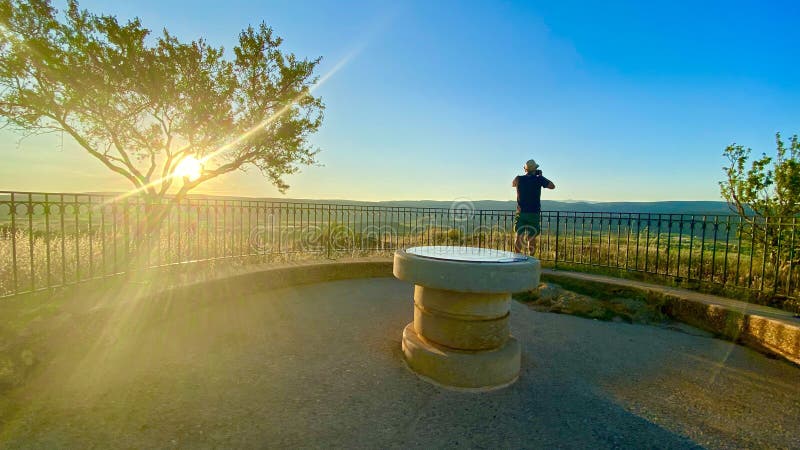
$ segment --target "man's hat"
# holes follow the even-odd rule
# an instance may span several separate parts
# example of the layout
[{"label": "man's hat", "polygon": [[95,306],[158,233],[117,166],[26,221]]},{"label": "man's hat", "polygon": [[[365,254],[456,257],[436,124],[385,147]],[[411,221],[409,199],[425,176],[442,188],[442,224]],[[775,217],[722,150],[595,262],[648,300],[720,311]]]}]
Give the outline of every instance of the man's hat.
[{"label": "man's hat", "polygon": [[538,169],[539,165],[537,164],[535,160],[531,159],[526,162],[524,166],[527,171],[533,171],[537,169]]}]

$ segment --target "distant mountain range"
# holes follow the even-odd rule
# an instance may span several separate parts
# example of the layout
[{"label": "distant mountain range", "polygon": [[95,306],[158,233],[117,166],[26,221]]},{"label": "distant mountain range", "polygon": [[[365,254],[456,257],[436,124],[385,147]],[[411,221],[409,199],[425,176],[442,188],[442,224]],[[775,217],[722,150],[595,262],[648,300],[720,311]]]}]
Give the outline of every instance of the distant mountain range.
[{"label": "distant mountain range", "polygon": [[[602,202],[542,200],[542,209],[546,211],[612,212],[636,213],[687,214],[728,214],[732,213],[725,201],[670,201],[648,202]],[[460,199],[456,201],[413,200],[367,202],[359,201],[298,199],[291,201],[309,202],[327,204],[340,204],[386,206],[426,208],[462,208],[469,207],[481,210],[516,210],[516,201],[481,200],[471,201]],[[277,201],[288,199],[267,199]]]},{"label": "distant mountain range", "polygon": [[[542,200],[542,209],[546,211],[610,212],[636,213],[685,214],[706,214],[710,215],[729,214],[732,213],[726,202],[718,201],[671,201],[649,202],[599,202]],[[378,205],[393,206],[422,207],[448,208],[455,207],[463,207],[466,201],[451,202],[445,201],[422,201],[396,201],[374,202]],[[470,203],[475,209],[488,210],[516,210],[516,201],[479,200]]]},{"label": "distant mountain range", "polygon": [[[669,201],[647,202],[602,202],[542,200],[542,209],[546,211],[609,212],[632,213],[715,215],[733,214],[725,201]],[[195,198],[218,198],[252,200],[305,202],[323,204],[371,206],[383,206],[448,209],[453,208],[469,208],[477,210],[516,210],[516,201],[484,200],[471,201],[466,199],[460,199],[452,201],[430,200],[399,200],[370,202],[366,201],[274,198],[242,198],[230,196],[195,196]]]},{"label": "distant mountain range", "polygon": [[[612,212],[636,213],[716,215],[732,213],[725,201],[668,201],[646,202],[602,202],[542,200],[542,209],[546,211]],[[468,208],[484,210],[514,210],[516,206],[516,201],[482,200],[471,201],[463,199],[453,201],[423,200],[405,200],[372,202],[349,200],[296,199],[284,198],[261,198],[225,196],[192,195],[191,198],[210,198],[234,200],[257,200],[283,202],[304,202],[324,204],[372,206],[386,206],[428,208]],[[0,194],[0,201],[9,201],[9,194]],[[21,201],[27,200],[27,194],[18,194],[17,199]],[[114,193],[105,193],[95,192],[88,194],[97,195],[118,195]],[[40,195],[34,195],[34,201],[40,199]]]}]

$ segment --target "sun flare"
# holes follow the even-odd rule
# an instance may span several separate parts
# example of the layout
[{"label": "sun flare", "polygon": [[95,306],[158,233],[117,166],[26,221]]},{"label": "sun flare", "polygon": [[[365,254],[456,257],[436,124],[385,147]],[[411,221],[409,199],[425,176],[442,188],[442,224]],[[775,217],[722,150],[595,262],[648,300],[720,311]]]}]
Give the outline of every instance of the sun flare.
[{"label": "sun flare", "polygon": [[202,164],[198,159],[193,156],[187,156],[178,163],[174,170],[174,176],[180,178],[186,178],[190,181],[195,181],[200,177],[203,169]]}]

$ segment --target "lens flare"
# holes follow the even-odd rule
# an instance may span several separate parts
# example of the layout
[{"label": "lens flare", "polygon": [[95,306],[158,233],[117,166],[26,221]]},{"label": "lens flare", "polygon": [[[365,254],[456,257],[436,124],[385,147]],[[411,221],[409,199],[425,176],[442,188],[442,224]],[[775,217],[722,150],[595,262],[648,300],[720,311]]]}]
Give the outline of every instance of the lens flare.
[{"label": "lens flare", "polygon": [[[366,40],[351,51],[330,70],[319,78],[309,89],[303,92],[286,105],[251,128],[238,136],[230,142],[205,155],[200,160],[191,155],[183,159],[167,177],[157,179],[106,201],[105,205],[132,196],[153,186],[158,186],[170,177],[185,177],[190,181],[198,180],[203,171],[203,165],[218,156],[233,149],[239,144],[285,114],[304,98],[312,93],[353,59],[359,55],[366,46]],[[177,154],[187,151],[188,147],[178,149]],[[182,166],[187,164],[186,171]]]},{"label": "lens flare", "polygon": [[178,178],[185,178],[191,181],[197,180],[201,175],[203,169],[202,164],[198,159],[193,156],[187,156],[178,163],[174,170],[174,176]]}]

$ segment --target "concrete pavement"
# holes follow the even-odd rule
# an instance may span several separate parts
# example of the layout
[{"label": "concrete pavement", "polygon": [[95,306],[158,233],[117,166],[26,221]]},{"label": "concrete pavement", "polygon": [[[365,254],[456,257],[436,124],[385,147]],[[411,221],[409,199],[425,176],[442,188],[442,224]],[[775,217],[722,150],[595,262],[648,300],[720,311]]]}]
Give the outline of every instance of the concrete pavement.
[{"label": "concrete pavement", "polygon": [[800,447],[800,384],[800,368],[684,327],[683,332],[661,327],[595,321],[569,316],[536,312],[513,301],[510,328],[523,347],[521,379],[507,389],[481,394],[452,392],[421,381],[405,367],[400,349],[401,330],[412,318],[413,286],[387,277],[328,282],[241,294],[232,289],[222,298],[217,291],[206,297],[196,289],[190,299],[177,296],[150,303],[141,299],[113,302],[71,319],[75,322],[54,346],[55,357],[46,363],[38,377],[5,399],[11,406],[0,431],[0,447],[121,448],[251,448],[255,447],[350,448],[663,448]]}]

